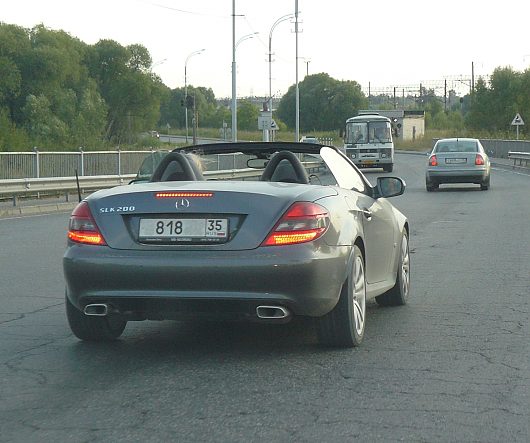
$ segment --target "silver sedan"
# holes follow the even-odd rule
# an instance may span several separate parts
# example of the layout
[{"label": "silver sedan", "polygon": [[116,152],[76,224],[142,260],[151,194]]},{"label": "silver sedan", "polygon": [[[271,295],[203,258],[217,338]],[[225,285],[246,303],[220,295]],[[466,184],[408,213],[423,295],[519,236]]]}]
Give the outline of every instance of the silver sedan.
[{"label": "silver sedan", "polygon": [[472,183],[479,184],[482,190],[488,190],[490,185],[490,161],[483,147],[478,139],[470,138],[449,138],[447,139],[441,139],[437,141],[429,157],[426,173],[426,188],[429,192],[439,188],[439,184],[450,183]]}]

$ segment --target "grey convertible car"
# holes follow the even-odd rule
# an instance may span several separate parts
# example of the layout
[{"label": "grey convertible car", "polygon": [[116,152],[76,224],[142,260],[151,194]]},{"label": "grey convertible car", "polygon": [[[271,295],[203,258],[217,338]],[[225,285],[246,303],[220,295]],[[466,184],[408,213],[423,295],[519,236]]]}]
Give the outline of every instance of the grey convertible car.
[{"label": "grey convertible car", "polygon": [[96,341],[113,340],[121,335],[128,321],[155,320],[229,319],[284,323],[296,316],[314,317],[320,342],[334,346],[350,347],[361,344],[366,326],[366,300],[374,298],[380,305],[401,305],[406,303],[410,289],[409,222],[386,198],[403,194],[406,184],[398,177],[381,177],[373,187],[354,164],[335,147],[304,143],[259,142],[202,145],[181,148],[159,157],[151,177],[131,184],[95,192],[79,203],[70,217],[67,247],[63,261],[66,284],[66,313],[71,330],[79,339]]}]

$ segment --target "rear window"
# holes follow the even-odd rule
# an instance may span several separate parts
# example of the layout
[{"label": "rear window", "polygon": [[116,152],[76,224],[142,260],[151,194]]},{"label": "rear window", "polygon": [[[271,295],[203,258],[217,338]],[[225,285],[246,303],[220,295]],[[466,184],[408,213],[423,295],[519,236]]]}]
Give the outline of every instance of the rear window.
[{"label": "rear window", "polygon": [[473,140],[450,140],[448,141],[440,141],[436,144],[435,151],[437,153],[465,152],[478,152],[477,142]]}]

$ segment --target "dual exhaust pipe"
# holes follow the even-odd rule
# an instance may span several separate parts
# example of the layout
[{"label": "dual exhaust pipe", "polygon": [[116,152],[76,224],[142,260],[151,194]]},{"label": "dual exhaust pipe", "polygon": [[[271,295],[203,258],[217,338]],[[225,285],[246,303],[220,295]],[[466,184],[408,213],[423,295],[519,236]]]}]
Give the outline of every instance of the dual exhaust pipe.
[{"label": "dual exhaust pipe", "polygon": [[[286,319],[291,316],[291,312],[286,308],[281,306],[269,305],[261,305],[256,307],[256,314],[259,319],[268,320],[279,320]],[[108,304],[104,303],[87,304],[83,311],[85,315],[90,316],[96,316],[103,317],[108,315],[110,308]]]}]

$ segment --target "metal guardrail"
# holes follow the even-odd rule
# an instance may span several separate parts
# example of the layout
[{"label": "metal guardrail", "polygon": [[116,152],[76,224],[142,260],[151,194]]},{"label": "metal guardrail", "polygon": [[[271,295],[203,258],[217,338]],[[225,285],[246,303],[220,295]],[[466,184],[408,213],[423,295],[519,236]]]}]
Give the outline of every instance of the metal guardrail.
[{"label": "metal guardrail", "polygon": [[522,166],[524,160],[525,166],[529,166],[528,165],[530,161],[530,152],[515,152],[511,151],[509,152],[508,153],[508,158],[514,160],[514,165],[512,166],[516,167],[517,166],[517,162],[519,162],[519,166]]},{"label": "metal guardrail", "polygon": [[[66,196],[67,202],[71,193],[77,193],[77,179],[74,177],[53,177],[51,178],[30,178],[6,180],[0,180],[0,199],[13,199],[13,206],[17,206],[17,198],[22,196],[39,198],[45,195],[58,195],[62,194]],[[126,184],[136,177],[136,173],[127,175],[115,176],[110,175],[102,176],[79,177],[79,188],[82,193],[91,192],[96,190],[109,188],[120,185]]]},{"label": "metal guardrail", "polygon": [[[0,198],[5,200],[12,199],[14,207],[17,205],[17,198],[22,196],[27,197],[33,196],[38,198],[42,195],[65,195],[68,202],[70,194],[77,193],[77,179],[79,182],[79,188],[82,194],[98,190],[117,186],[127,184],[136,177],[136,174],[127,174],[125,175],[86,176],[78,177],[72,177],[30,178],[5,180],[0,180]],[[251,168],[243,168],[241,169],[229,169],[214,171],[205,171],[203,174],[206,179],[215,180],[224,180],[236,178],[243,180],[253,178],[258,178],[262,175],[262,170]],[[321,166],[321,162],[302,162],[309,172],[319,168]]]}]

